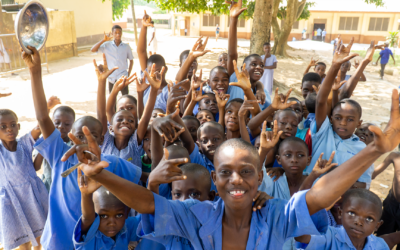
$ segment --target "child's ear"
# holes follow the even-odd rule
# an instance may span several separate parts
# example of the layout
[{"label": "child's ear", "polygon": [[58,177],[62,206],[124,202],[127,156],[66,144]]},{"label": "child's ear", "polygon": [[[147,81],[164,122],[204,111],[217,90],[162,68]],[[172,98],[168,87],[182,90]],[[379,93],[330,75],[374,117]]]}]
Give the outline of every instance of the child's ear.
[{"label": "child's ear", "polygon": [[307,166],[309,166],[311,162],[312,158],[312,156],[308,156]]},{"label": "child's ear", "polygon": [[341,219],[342,219],[342,216],[343,212],[341,208],[342,207],[338,207],[338,218]]},{"label": "child's ear", "polygon": [[209,199],[210,201],[214,201],[216,194],[216,192],[212,190],[212,191],[209,192]]},{"label": "child's ear", "polygon": [[211,172],[211,176],[212,180],[214,183],[215,186],[216,184],[216,173],[213,169]]},{"label": "child's ear", "polygon": [[164,74],[165,76],[168,70],[168,66],[164,66],[165,69]]},{"label": "child's ear", "polygon": [[210,83],[210,79],[209,79],[206,81],[207,85],[211,84]]},{"label": "child's ear", "polygon": [[283,165],[281,163],[281,159],[280,155],[277,154],[276,157],[277,162],[281,165]]},{"label": "child's ear", "polygon": [[362,126],[363,120],[360,120],[358,124],[357,128],[360,128],[361,124]]},{"label": "child's ear", "polygon": [[378,229],[384,222],[385,221],[381,220],[377,223],[375,230],[376,232]]},{"label": "child's ear", "polygon": [[103,144],[104,140],[104,136],[103,134],[100,138],[100,141],[99,146]]},{"label": "child's ear", "polygon": [[264,175],[263,177],[264,171],[260,170],[258,174],[258,185],[261,185],[264,177]]},{"label": "child's ear", "polygon": [[18,130],[20,130],[20,123],[18,123],[17,126],[18,126]]}]

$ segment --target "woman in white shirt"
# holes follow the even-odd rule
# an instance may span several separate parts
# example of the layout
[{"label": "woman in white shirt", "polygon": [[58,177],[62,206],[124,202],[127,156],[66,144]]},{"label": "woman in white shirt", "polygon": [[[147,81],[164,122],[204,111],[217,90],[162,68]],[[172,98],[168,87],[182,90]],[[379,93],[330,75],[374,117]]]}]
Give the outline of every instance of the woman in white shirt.
[{"label": "woman in white shirt", "polygon": [[152,21],[150,22],[154,25],[153,26],[154,27],[150,28],[150,33],[152,33],[152,37],[150,41],[148,46],[150,47],[152,42],[153,42],[152,51],[150,51],[154,54],[156,54],[157,49],[158,50],[156,34],[156,30],[154,24],[154,21]]},{"label": "woman in white shirt", "polygon": [[271,48],[270,44],[271,43],[267,42],[263,45],[263,47],[265,54],[260,57],[263,59],[264,65],[264,72],[260,80],[263,84],[265,90],[266,89],[270,94],[272,93],[273,83],[273,77],[274,69],[276,69],[277,65],[277,60],[275,56],[275,55],[270,54]]}]

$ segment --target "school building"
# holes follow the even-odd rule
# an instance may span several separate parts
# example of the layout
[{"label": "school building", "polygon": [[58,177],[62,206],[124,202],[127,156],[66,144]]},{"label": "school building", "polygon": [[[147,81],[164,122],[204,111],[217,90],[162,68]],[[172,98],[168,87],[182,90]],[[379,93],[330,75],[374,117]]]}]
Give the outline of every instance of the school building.
[{"label": "school building", "polygon": [[[325,29],[327,33],[325,41],[329,42],[333,40],[340,34],[344,42],[348,42],[352,36],[356,43],[370,43],[371,40],[380,41],[385,41],[389,31],[395,31],[400,30],[400,0],[385,0],[385,7],[377,7],[372,4],[366,4],[364,0],[315,0],[315,5],[310,8],[311,17],[307,20],[302,20],[295,22],[288,40],[292,42],[293,38],[301,41],[303,29],[306,29],[307,39],[312,39],[312,32],[318,28]],[[220,25],[220,37],[228,38],[229,22],[229,16],[226,15],[216,16],[209,13],[175,13],[173,15],[174,24],[172,28],[174,35],[183,36],[185,27],[188,31],[188,35],[193,36],[215,36],[216,23]],[[252,20],[239,19],[238,28],[238,38],[250,39],[252,27]],[[282,26],[282,20],[278,24]]]}]

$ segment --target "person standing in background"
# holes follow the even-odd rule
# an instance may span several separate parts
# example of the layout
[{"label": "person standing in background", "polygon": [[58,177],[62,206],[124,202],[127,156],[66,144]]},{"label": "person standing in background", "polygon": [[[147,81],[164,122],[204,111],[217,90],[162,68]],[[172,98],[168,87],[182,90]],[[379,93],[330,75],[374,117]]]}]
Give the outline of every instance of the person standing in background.
[{"label": "person standing in background", "polygon": [[271,49],[271,46],[269,42],[265,42],[267,43],[264,43],[263,48],[265,54],[261,56],[264,66],[263,68],[264,70],[263,74],[260,80],[262,83],[264,87],[269,93],[269,95],[271,95],[273,87],[273,75],[274,71],[277,67],[277,62],[278,62],[275,56],[270,53]]},{"label": "person standing in background", "polygon": [[321,37],[322,35],[322,31],[319,27],[317,30],[317,41],[322,41]]},{"label": "person standing in background", "polygon": [[384,45],[384,49],[381,50],[380,55],[377,60],[376,63],[377,64],[380,58],[382,60],[380,61],[381,67],[381,72],[380,70],[381,79],[383,79],[384,73],[385,68],[387,64],[389,61],[389,55],[392,57],[394,65],[395,63],[395,59],[394,59],[392,51],[388,48],[389,44],[389,43],[386,42]]},{"label": "person standing in background", "polygon": [[325,29],[322,31],[322,42],[325,42],[326,33],[327,33]]},{"label": "person standing in background", "polygon": [[[151,43],[153,43],[152,54],[156,54],[156,51],[158,51],[158,41],[156,37],[156,30],[154,25],[154,21],[149,22],[153,25],[152,28],[148,29],[151,31],[149,31],[152,35],[152,37],[150,41],[148,46],[150,47],[151,45]],[[187,30],[185,28],[185,37],[186,35]]]},{"label": "person standing in background", "polygon": [[216,41],[218,41],[220,28],[219,27],[218,23],[216,26],[216,32],[215,30],[216,34]]}]

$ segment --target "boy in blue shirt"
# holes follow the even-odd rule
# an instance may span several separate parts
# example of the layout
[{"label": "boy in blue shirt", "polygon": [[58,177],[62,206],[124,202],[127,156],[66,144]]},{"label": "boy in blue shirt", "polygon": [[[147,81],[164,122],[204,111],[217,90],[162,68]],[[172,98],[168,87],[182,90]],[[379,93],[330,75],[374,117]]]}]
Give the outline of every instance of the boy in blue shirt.
[{"label": "boy in blue shirt", "polygon": [[140,220],[140,215],[128,218],[129,208],[119,200],[111,193],[99,184],[89,178],[82,176],[80,168],[78,170],[78,182],[81,193],[81,199],[82,215],[76,224],[73,235],[74,246],[76,250],[117,249],[127,249],[130,242],[141,239],[135,234]]},{"label": "boy in blue shirt", "polygon": [[383,79],[384,73],[385,68],[389,61],[389,55],[391,56],[393,60],[393,64],[395,65],[395,60],[392,51],[388,48],[389,44],[389,43],[386,42],[384,45],[384,49],[382,49],[376,62],[376,65],[378,62],[380,58],[382,60],[380,61],[381,67],[381,72],[380,70],[381,79]]}]

